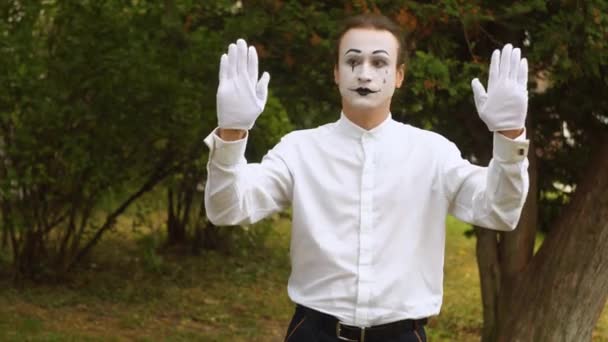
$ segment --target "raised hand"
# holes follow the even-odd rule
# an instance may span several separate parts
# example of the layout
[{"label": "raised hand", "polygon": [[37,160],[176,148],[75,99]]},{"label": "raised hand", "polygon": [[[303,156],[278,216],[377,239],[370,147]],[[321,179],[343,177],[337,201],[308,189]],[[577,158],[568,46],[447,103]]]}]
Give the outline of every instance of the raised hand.
[{"label": "raised hand", "polygon": [[487,93],[477,77],[471,82],[476,108],[480,117],[486,124],[491,132],[506,131],[522,129],[525,125],[528,101],[527,83],[528,79],[528,67],[527,60],[521,57],[521,49],[513,48],[511,44],[506,44],[501,51],[495,50],[492,54],[489,73]]},{"label": "raised hand", "polygon": [[253,46],[248,47],[244,39],[238,39],[236,44],[229,44],[228,53],[222,55],[220,63],[219,84],[216,98],[217,104],[218,126],[225,129],[240,129],[247,130],[252,128],[256,120],[263,110],[266,103],[270,76],[266,71],[258,81],[258,58],[256,50]]}]

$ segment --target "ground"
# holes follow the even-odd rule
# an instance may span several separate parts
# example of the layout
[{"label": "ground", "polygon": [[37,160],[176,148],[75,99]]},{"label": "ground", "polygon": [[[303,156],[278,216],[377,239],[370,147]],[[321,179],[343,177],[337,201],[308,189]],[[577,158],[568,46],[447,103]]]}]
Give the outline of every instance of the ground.
[{"label": "ground", "polygon": [[[288,253],[289,226],[287,221],[281,219],[266,233],[235,245],[231,252],[208,252],[195,256],[175,252],[159,254],[154,252],[163,237],[156,232],[134,233],[128,231],[121,231],[108,235],[83,267],[76,270],[71,278],[64,283],[52,285],[31,284],[21,289],[15,289],[7,279],[0,281],[0,341],[281,341],[294,308],[286,293],[286,284],[289,272]],[[431,319],[427,328],[430,341],[478,341],[482,323],[479,284],[474,252],[475,240],[464,235],[469,226],[449,219],[445,269],[445,296],[441,314]],[[608,313],[603,313],[594,336],[594,341],[608,341]]]}]

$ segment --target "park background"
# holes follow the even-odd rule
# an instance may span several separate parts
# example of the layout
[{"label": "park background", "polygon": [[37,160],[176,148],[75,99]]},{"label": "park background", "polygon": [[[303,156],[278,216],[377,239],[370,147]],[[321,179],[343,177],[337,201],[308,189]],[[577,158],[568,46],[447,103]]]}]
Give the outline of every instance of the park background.
[{"label": "park background", "polygon": [[261,70],[271,73],[270,94],[266,108],[251,132],[247,152],[249,161],[257,161],[287,132],[335,121],[339,115],[339,94],[333,83],[333,47],[340,20],[352,14],[371,12],[388,15],[406,31],[407,74],[404,86],[394,97],[392,111],[394,119],[438,132],[455,142],[468,160],[484,166],[491,157],[492,137],[476,113],[469,82],[476,76],[486,83],[490,52],[508,42],[520,47],[530,66],[528,134],[531,187],[521,222],[513,233],[497,233],[448,219],[445,291],[443,312],[428,323],[429,341],[608,341],[608,313],[603,313],[608,291],[608,1],[520,1],[298,0],[163,0],[5,0],[0,5],[0,341],[96,341],[117,340],[162,341],[280,341],[294,308],[285,294],[289,268],[289,211],[249,227],[215,227],[206,220],[202,200],[208,154],[202,140],[216,125],[215,102],[219,61],[228,44],[241,37],[257,47]]}]

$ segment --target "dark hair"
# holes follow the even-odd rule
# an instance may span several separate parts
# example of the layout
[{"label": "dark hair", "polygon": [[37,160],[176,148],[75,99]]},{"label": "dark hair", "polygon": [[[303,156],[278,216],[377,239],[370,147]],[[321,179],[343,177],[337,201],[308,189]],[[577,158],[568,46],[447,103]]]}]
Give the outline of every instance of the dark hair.
[{"label": "dark hair", "polygon": [[337,65],[339,61],[339,49],[342,38],[349,30],[359,28],[364,28],[389,31],[396,39],[398,43],[397,56],[397,68],[404,63],[405,58],[403,51],[403,39],[404,41],[403,33],[400,27],[390,19],[384,15],[371,13],[367,13],[347,18],[342,24],[342,26],[337,36],[334,47],[335,63]]}]

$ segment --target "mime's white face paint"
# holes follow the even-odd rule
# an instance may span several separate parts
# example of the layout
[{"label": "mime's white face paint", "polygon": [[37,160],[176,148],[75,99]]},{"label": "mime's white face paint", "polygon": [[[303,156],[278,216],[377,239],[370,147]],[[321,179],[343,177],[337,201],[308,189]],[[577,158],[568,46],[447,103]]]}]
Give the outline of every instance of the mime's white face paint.
[{"label": "mime's white face paint", "polygon": [[396,88],[401,85],[402,79],[397,73],[397,64],[398,44],[397,40],[389,31],[370,29],[358,29],[350,29],[342,38],[339,50],[339,61],[335,75],[335,80],[339,87],[340,92],[344,102],[353,108],[360,109],[373,109],[386,105],[390,100]]}]

